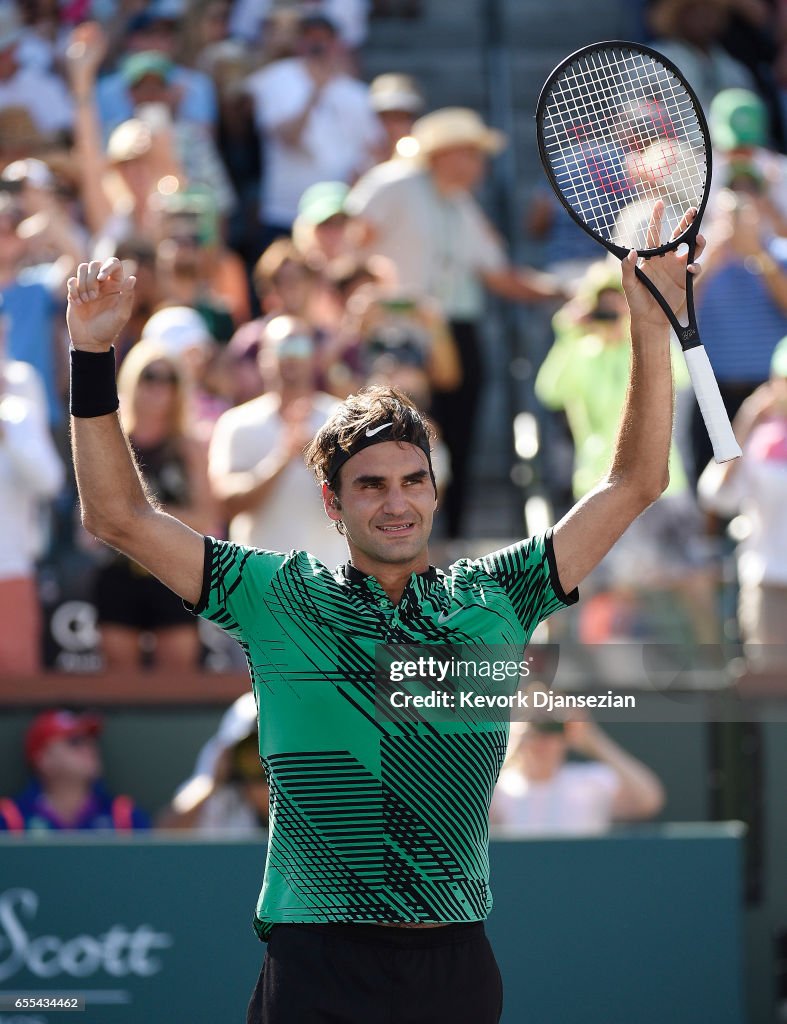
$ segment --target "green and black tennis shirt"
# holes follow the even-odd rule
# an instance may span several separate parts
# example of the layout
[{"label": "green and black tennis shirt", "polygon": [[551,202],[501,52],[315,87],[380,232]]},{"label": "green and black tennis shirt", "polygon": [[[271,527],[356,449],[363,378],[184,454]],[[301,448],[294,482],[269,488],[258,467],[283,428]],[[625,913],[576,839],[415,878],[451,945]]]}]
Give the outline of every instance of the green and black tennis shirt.
[{"label": "green and black tennis shirt", "polygon": [[485,919],[491,908],[488,853],[488,807],[508,741],[508,720],[387,721],[375,711],[375,648],[382,644],[503,646],[523,650],[537,624],[556,610],[577,600],[577,590],[566,596],[557,575],[550,531],[475,560],[461,559],[444,572],[433,567],[411,577],[396,607],[376,580],[347,564],[332,571],[306,552],[277,553],[206,538],[203,591],[194,611],[219,625],[238,640],[246,653],[259,716],[260,754],[270,782],[270,832],[265,873],[253,925],[263,942],[276,923],[328,923],[467,922]]}]

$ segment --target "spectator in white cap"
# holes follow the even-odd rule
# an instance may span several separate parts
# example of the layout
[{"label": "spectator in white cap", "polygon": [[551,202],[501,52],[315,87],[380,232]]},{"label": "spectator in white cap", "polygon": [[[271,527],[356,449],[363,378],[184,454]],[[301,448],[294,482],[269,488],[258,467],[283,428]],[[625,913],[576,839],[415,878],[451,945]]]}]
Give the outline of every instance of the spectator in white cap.
[{"label": "spectator in white cap", "polygon": [[185,306],[171,306],[162,309],[152,315],[143,328],[142,339],[153,341],[173,359],[181,359],[193,351],[204,352],[212,345],[213,341],[205,321],[193,308]]},{"label": "spectator in white cap", "polygon": [[370,103],[382,126],[385,136],[379,149],[378,159],[382,161],[394,158],[399,140],[411,135],[415,120],[423,113],[425,106],[424,98],[414,79],[408,75],[396,73],[386,73],[376,77],[370,84]]},{"label": "spectator in white cap", "polygon": [[437,299],[454,335],[462,364],[462,383],[454,390],[435,393],[432,411],[452,456],[453,478],[443,505],[448,536],[458,536],[461,529],[468,459],[483,378],[483,366],[478,325],[483,312],[485,286],[505,298],[523,302],[560,297],[561,291],[553,278],[510,265],[503,243],[485,217],[473,194],[484,177],[488,158],[500,152],[507,142],[504,134],[487,126],[475,111],[464,108],[442,108],[417,120],[410,138],[401,141],[398,148],[413,155],[411,160],[391,160],[374,168],[361,178],[348,197],[344,208],[357,220],[360,241],[367,251],[387,257],[396,268],[402,293]]},{"label": "spectator in white cap", "polygon": [[157,828],[190,829],[205,833],[249,833],[268,828],[268,784],[259,758],[258,741],[257,707],[253,693],[247,692],[237,699],[223,715],[217,731],[200,749],[192,776],[178,787],[171,803],[158,818]]},{"label": "spectator in white cap", "polygon": [[217,419],[230,405],[227,395],[230,387],[225,368],[225,350],[217,345],[203,316],[192,307],[179,305],[162,308],[152,315],[143,328],[141,337],[143,341],[153,343],[177,364],[186,377],[190,391],[190,427],[195,437],[207,444]]}]

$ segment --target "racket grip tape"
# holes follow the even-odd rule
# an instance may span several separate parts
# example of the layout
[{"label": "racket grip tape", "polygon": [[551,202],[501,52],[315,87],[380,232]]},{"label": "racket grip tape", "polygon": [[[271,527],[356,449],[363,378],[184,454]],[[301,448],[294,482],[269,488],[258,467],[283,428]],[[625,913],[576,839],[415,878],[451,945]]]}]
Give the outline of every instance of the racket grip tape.
[{"label": "racket grip tape", "polygon": [[712,446],[716,463],[725,463],[741,456],[741,449],[734,435],[719,389],[716,379],[705,349],[701,344],[684,351],[685,356],[694,390]]}]

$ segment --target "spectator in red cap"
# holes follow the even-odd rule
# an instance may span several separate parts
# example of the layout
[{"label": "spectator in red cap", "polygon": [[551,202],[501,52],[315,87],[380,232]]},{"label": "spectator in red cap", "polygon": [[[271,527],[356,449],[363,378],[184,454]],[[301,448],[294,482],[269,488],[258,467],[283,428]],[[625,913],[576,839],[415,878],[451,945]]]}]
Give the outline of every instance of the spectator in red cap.
[{"label": "spectator in red cap", "polygon": [[78,714],[62,709],[52,709],[39,714],[29,726],[25,739],[25,755],[34,779],[16,799],[0,798],[0,831],[90,830],[101,829],[124,831],[150,828],[150,818],[127,796],[112,796],[101,781],[102,761],[97,739],[102,730],[102,721],[94,715]]}]

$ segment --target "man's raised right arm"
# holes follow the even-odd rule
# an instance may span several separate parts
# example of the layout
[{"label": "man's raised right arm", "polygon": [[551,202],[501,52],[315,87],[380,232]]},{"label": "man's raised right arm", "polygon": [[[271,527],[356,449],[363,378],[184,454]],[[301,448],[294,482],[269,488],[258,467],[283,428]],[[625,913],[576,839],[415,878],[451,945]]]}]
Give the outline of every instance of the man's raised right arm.
[{"label": "man's raised right arm", "polygon": [[117,411],[112,411],[114,383],[111,388],[106,355],[129,317],[133,303],[135,278],[126,276],[118,259],[80,264],[76,277],[69,279],[67,322],[72,345],[72,449],[83,524],[89,532],[133,559],[186,600],[196,605],[202,591],[204,558],[204,538],[173,517],[157,509],[149,499],[124,434]]}]

